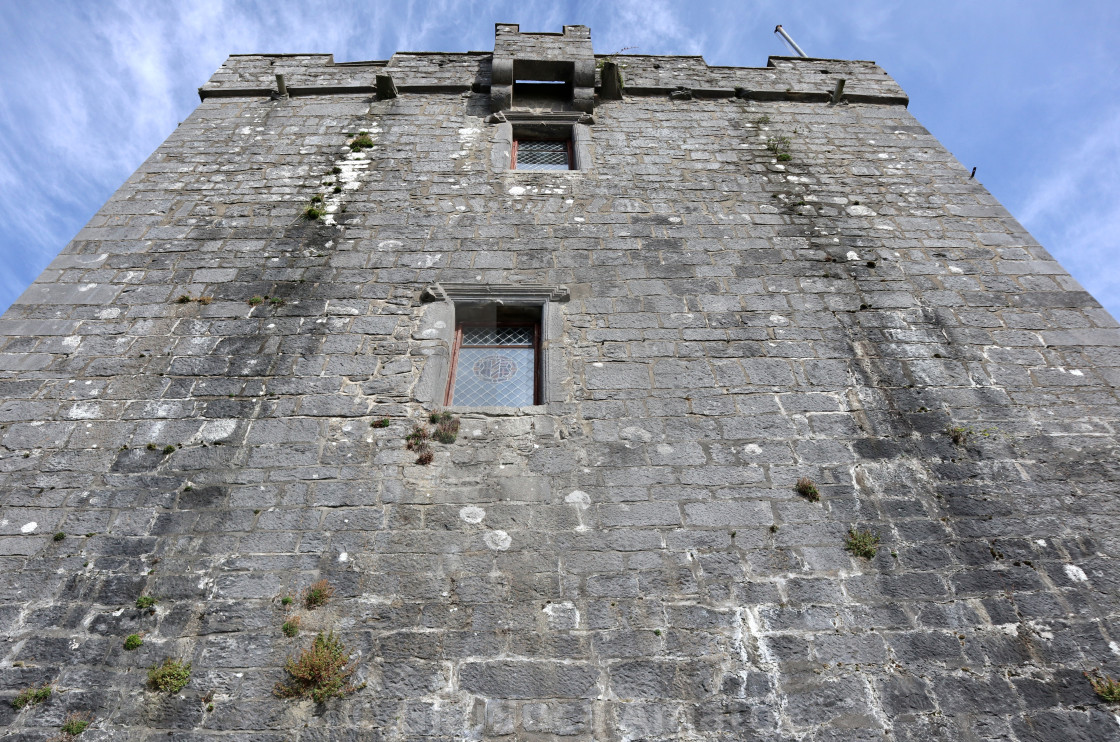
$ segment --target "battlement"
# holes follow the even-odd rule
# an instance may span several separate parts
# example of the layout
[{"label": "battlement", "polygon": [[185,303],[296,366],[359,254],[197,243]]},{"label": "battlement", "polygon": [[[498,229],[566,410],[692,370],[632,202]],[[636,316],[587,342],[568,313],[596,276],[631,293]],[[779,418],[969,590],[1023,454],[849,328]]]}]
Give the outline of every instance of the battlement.
[{"label": "battlement", "polygon": [[[494,59],[521,59],[517,69],[511,67],[509,75],[532,79],[545,79],[556,75],[547,69],[547,63],[603,60],[608,57],[592,52],[590,30],[583,26],[564,26],[564,33],[522,33],[516,24],[496,24],[495,49],[491,52],[446,53],[440,52],[398,52],[389,60],[337,63],[330,54],[232,55],[199,91],[200,97],[264,97],[276,91],[275,74],[283,74],[292,95],[370,94],[374,91],[376,74],[391,74],[399,91],[407,93],[461,91],[490,94]],[[711,97],[742,97],[772,100],[830,99],[838,80],[843,79],[848,100],[906,105],[908,97],[899,85],[874,62],[771,56],[763,68],[711,67],[699,56],[626,55],[618,56],[627,96],[666,95],[683,87]],[[602,93],[601,71],[592,64],[589,73],[594,75],[593,91]]]},{"label": "battlement", "polygon": [[518,24],[509,24],[497,23],[495,27],[494,55],[500,57],[511,57],[540,60],[566,60],[575,58],[588,59],[594,58],[590,30],[587,26],[578,25],[564,26],[562,33],[546,32],[521,32]]}]

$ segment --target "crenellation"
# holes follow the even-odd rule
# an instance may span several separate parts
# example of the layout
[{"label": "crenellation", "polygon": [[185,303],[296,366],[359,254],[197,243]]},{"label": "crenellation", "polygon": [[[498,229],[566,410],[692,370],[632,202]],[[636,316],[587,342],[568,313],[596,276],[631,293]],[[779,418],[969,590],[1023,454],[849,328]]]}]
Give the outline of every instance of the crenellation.
[{"label": "crenellation", "polygon": [[[771,57],[767,67],[758,69],[709,66],[702,57],[661,57],[637,54],[595,55],[576,37],[553,34],[523,34],[507,39],[508,45],[496,47],[496,55],[543,61],[566,58],[613,60],[620,64],[624,83],[629,95],[665,95],[678,88],[693,90],[700,96],[729,97],[740,96],[747,100],[795,100],[809,96],[830,96],[837,79],[844,79],[847,100],[880,100],[906,104],[906,93],[880,68],[872,62]],[[314,94],[315,89],[372,94],[376,74],[391,74],[396,85],[420,89],[448,87],[487,93],[492,83],[491,54],[481,52],[455,53],[420,53],[398,52],[388,61],[334,63],[332,55],[232,55],[200,90],[200,96],[267,96],[276,91],[275,74],[283,74],[291,96]]]}]

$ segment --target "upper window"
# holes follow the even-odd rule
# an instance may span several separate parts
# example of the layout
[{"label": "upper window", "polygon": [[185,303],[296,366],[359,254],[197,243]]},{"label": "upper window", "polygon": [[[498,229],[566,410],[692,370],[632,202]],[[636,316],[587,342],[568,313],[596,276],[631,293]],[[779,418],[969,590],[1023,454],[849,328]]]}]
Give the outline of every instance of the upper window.
[{"label": "upper window", "polygon": [[573,162],[571,140],[538,140],[514,139],[512,149],[511,168],[519,170],[571,170]]},{"label": "upper window", "polygon": [[499,305],[490,304],[463,308],[459,313],[451,364],[452,368],[445,401],[446,405],[517,407],[539,404],[539,385],[540,310],[534,307],[504,308]]}]

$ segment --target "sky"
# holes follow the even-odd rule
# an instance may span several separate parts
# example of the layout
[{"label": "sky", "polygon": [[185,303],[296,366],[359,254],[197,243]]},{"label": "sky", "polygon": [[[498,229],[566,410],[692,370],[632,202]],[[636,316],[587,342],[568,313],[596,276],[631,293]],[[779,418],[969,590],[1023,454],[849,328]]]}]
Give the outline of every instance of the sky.
[{"label": "sky", "polygon": [[1116,317],[1120,313],[1120,4],[1113,0],[853,0],[612,0],[606,2],[422,0],[369,0],[365,2],[193,0],[135,2],[124,0],[0,0],[0,203],[0,309],[7,308],[125,180],[198,104],[197,90],[231,53],[334,53],[336,61],[386,59],[395,51],[492,50],[494,22],[520,23],[522,31],[560,31],[564,24],[588,24],[597,53],[611,53],[627,47],[644,54],[702,54],[710,65],[763,67],[768,56],[792,54],[772,30],[780,22],[810,57],[875,60],[908,91],[911,111],[1004,205]]}]

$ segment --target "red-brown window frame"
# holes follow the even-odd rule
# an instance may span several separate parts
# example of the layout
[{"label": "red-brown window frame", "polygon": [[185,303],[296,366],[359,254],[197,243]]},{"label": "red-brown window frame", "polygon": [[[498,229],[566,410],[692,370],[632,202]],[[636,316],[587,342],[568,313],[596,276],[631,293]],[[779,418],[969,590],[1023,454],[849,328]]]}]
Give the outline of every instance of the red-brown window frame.
[{"label": "red-brown window frame", "polygon": [[[533,327],[533,341],[532,345],[533,355],[533,405],[540,404],[541,391],[540,386],[540,345],[541,327],[540,322],[520,321],[499,321],[497,322],[462,322],[456,324],[454,344],[451,355],[449,379],[444,398],[444,406],[453,406],[453,399],[459,359],[459,351],[462,345],[463,327]],[[499,349],[504,348],[523,348],[527,346],[495,345],[471,345],[467,348]]]},{"label": "red-brown window frame", "polygon": [[574,169],[574,155],[571,139],[542,139],[523,137],[522,138],[513,140],[512,144],[511,165],[511,169],[517,169],[517,159],[518,145],[520,141],[560,142],[565,142],[567,149],[568,170]]}]

